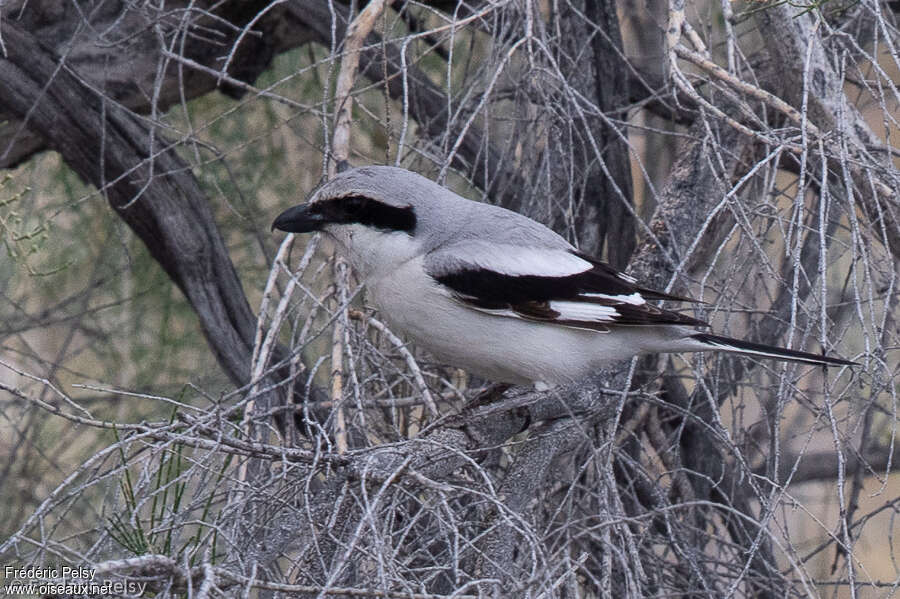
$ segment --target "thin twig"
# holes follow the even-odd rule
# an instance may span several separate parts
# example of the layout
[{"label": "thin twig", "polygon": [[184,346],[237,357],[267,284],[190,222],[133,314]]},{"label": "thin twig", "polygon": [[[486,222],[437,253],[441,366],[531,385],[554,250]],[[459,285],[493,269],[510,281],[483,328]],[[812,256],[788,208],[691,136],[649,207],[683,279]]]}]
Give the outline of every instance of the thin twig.
[{"label": "thin twig", "polygon": [[[329,164],[329,178],[333,178],[337,172],[345,167],[349,158],[351,146],[350,139],[353,103],[352,90],[357,75],[361,49],[364,41],[372,30],[377,19],[384,10],[384,0],[371,0],[351,23],[344,39],[344,51],[336,84],[335,101],[337,108],[337,116],[332,139],[333,160]],[[343,367],[344,339],[346,327],[346,313],[344,312],[335,321],[332,339],[332,365],[331,398],[336,407],[335,412],[335,439],[339,453],[345,453],[348,448],[346,421],[343,404]],[[335,255],[333,271],[339,305],[343,305],[346,298],[349,278],[348,267],[342,257]]]},{"label": "thin twig", "polygon": [[364,322],[381,332],[390,343],[395,346],[404,358],[410,370],[422,396],[423,401],[431,416],[435,417],[439,415],[439,411],[429,390],[417,362],[402,340],[398,337],[383,323],[377,319],[362,312],[357,310],[351,310],[349,313],[350,318]]}]

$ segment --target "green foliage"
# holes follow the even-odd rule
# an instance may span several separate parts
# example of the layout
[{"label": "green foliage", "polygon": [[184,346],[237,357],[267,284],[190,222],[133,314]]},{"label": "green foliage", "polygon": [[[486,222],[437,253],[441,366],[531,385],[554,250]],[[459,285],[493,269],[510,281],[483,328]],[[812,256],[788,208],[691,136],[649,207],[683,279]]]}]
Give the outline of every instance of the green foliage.
[{"label": "green foliage", "polygon": [[[185,454],[191,450],[178,442],[165,449],[154,459],[155,469],[150,478],[150,485],[142,488],[135,484],[133,470],[137,465],[134,456],[128,457],[117,432],[114,433],[119,446],[119,457],[122,471],[119,486],[125,509],[107,517],[106,533],[119,545],[132,555],[159,554],[170,556],[181,562],[187,554],[191,564],[195,563],[208,538],[211,549],[210,554],[215,560],[218,530],[196,522],[206,522],[214,514],[216,493],[233,461],[231,454],[225,457],[212,484],[195,483],[192,478],[196,471],[190,471],[191,461]],[[184,511],[200,512],[186,526]],[[196,495],[190,504],[201,507],[192,510],[187,499],[192,492]],[[177,411],[173,410],[170,422],[174,421]],[[179,544],[179,538],[186,539]]]},{"label": "green foliage", "polygon": [[31,222],[23,217],[19,207],[32,190],[28,185],[6,197],[3,193],[7,184],[13,180],[14,176],[8,173],[0,181],[0,237],[6,249],[8,256],[15,262],[23,266],[31,276],[48,276],[66,268],[70,263],[63,263],[48,270],[38,269],[32,266],[30,258],[45,248],[50,235],[52,221],[46,218]]},{"label": "green foliage", "polygon": [[[123,518],[122,514],[116,512],[109,520],[108,534],[125,549],[136,555],[142,555],[150,552],[152,541],[148,540],[142,526],[141,520],[136,517],[132,520]],[[138,505],[135,494],[127,458],[117,431],[114,431],[119,447],[120,458],[123,466],[123,476],[119,481],[125,504],[129,509],[130,513],[135,514],[138,509]],[[164,470],[161,463],[160,472]]]}]

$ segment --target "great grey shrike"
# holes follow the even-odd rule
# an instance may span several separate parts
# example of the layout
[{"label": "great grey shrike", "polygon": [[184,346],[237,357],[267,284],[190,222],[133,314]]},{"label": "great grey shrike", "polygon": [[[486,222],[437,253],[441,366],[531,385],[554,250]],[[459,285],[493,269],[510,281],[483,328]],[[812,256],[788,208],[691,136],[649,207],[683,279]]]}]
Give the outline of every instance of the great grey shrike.
[{"label": "great grey shrike", "polygon": [[685,299],[642,287],[636,280],[583,253],[553,231],[531,219],[500,207],[468,200],[426,178],[404,169],[384,166],[368,166],[345,171],[315,190],[306,203],[287,210],[274,219],[273,228],[295,233],[322,231],[334,238],[365,285],[375,306],[391,325],[444,362],[496,382],[516,383],[565,384],[586,376],[608,362],[656,352],[725,351],[761,357],[823,365],[852,365],[849,361],[699,332],[707,324],[692,317],[656,307],[651,301]]}]

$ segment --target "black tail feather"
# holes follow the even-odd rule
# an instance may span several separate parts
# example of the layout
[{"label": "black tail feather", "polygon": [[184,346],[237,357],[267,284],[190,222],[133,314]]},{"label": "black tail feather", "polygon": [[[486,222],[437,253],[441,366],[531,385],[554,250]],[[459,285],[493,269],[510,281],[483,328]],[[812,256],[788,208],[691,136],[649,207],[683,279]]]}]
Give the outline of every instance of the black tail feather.
[{"label": "black tail feather", "polygon": [[721,351],[729,351],[762,357],[820,365],[844,365],[848,366],[857,365],[859,363],[836,358],[767,345],[750,342],[732,338],[703,333],[697,333],[690,337]]}]

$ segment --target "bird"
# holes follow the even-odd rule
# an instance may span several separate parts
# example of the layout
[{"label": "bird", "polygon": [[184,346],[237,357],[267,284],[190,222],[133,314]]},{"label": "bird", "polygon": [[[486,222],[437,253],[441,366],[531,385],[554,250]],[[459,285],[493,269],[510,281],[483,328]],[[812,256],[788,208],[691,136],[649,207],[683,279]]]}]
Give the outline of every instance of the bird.
[{"label": "bird", "polygon": [[528,217],[501,207],[467,199],[425,177],[400,167],[370,165],[348,169],[313,190],[305,203],[286,210],[276,217],[271,228],[291,233],[323,232],[333,239],[367,289],[367,296],[390,326],[443,362],[493,382],[551,387],[576,382],[614,361],[651,353],[720,351],[818,365],[849,366],[856,363],[847,360],[736,339],[697,330],[710,327],[705,321],[655,306],[659,300],[692,301],[642,286],[636,279],[579,250],[551,229]]}]

